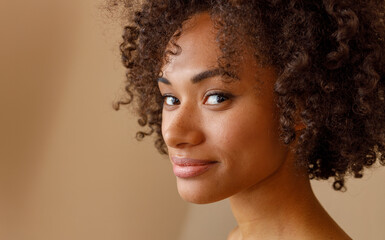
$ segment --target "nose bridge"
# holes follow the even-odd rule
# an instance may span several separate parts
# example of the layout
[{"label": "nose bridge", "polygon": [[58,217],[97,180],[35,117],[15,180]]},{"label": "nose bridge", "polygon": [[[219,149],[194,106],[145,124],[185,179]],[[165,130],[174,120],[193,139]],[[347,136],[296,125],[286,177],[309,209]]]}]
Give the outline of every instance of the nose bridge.
[{"label": "nose bridge", "polygon": [[195,110],[193,106],[186,104],[184,104],[180,106],[180,107],[176,112],[172,120],[173,120],[173,125],[177,125],[179,126],[177,127],[189,129],[187,128],[193,128],[194,122],[194,114]]},{"label": "nose bridge", "polygon": [[187,104],[181,104],[178,108],[171,113],[169,112],[167,117],[165,116],[164,123],[163,136],[166,143],[169,147],[179,147],[192,145],[196,145],[203,141],[204,135],[201,129],[200,122],[200,115],[198,110],[196,106]]}]

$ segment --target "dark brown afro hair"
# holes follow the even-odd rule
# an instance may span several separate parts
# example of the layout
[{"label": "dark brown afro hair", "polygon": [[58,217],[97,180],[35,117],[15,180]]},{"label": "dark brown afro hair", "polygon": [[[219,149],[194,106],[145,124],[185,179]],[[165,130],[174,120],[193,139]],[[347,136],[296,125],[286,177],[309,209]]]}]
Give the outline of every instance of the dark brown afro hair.
[{"label": "dark brown afro hair", "polygon": [[[143,1],[135,6],[131,1],[124,3],[124,10],[132,20],[124,27],[123,40],[120,46],[123,64],[127,69],[125,95],[115,103],[114,108],[131,103],[139,116],[139,125],[148,129],[136,133],[139,140],[155,132],[156,136],[155,146],[162,153],[167,154],[167,149],[161,133],[162,106],[163,101],[158,88],[157,79],[161,73],[162,61],[170,54],[178,54],[180,50],[174,41],[182,34],[182,23],[198,12],[206,11],[210,13],[218,31],[217,40],[223,55],[218,59],[218,64],[223,71],[223,75],[236,73],[236,62],[241,56],[240,46],[246,43],[253,49],[255,58],[263,65],[274,66],[278,75],[274,88],[280,113],[280,128],[282,141],[288,145],[298,138],[295,150],[298,166],[307,166],[310,179],[327,179],[334,176],[334,190],[345,190],[344,181],[346,175],[352,175],[358,178],[362,177],[364,168],[373,165],[377,160],[385,166],[385,104],[384,100],[385,78],[385,27],[384,20],[385,4],[383,0],[287,0],[153,0]],[[298,115],[307,128],[296,132],[293,127]],[[165,51],[169,41],[175,44],[177,51]],[[110,0],[109,4],[112,8],[118,1]]]}]

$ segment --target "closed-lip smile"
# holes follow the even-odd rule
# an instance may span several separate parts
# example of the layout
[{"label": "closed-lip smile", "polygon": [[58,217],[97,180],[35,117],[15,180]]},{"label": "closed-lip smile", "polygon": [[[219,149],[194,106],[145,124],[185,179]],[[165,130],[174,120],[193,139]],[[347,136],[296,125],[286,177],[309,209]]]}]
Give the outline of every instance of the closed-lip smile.
[{"label": "closed-lip smile", "polygon": [[173,165],[173,170],[175,175],[180,178],[190,178],[198,176],[202,174],[219,162],[216,161],[204,160],[188,158],[174,157],[175,156],[171,157],[171,158]]}]

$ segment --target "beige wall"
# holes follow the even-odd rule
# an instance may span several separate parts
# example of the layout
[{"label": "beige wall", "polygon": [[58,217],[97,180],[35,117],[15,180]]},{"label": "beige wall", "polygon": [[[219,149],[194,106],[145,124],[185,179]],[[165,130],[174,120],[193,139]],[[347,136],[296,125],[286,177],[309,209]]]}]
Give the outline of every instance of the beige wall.
[{"label": "beige wall", "polygon": [[[156,239],[163,240],[224,239],[228,231],[235,225],[227,201],[206,205],[195,205],[184,203],[177,194],[173,175],[167,159],[160,156],[148,140],[138,144],[134,139],[136,120],[128,111],[112,111],[111,104],[124,77],[124,70],[120,64],[117,46],[120,40],[120,29],[118,24],[106,23],[100,20],[97,1],[92,0],[74,1],[76,0],[0,1],[0,111],[0,239],[11,240],[81,240],[88,239],[99,240]],[[385,207],[383,203],[385,199],[385,170],[381,169],[367,176],[365,181],[349,181],[349,192],[342,194],[333,192],[327,182],[314,184],[317,194],[324,205],[349,234],[356,239],[385,239]]]}]

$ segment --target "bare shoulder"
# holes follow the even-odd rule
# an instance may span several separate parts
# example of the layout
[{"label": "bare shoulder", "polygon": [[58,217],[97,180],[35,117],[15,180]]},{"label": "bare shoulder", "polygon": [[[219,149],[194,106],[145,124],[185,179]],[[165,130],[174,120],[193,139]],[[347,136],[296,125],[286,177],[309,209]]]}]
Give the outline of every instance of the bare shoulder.
[{"label": "bare shoulder", "polygon": [[314,237],[314,236],[307,239],[318,240],[327,240],[325,239],[330,240],[351,240],[353,239],[348,236],[349,235],[343,234],[334,234],[330,235],[320,236]]},{"label": "bare shoulder", "polygon": [[310,226],[309,225],[309,230],[307,236],[308,239],[321,240],[325,239],[332,240],[352,240],[348,234],[333,220],[330,217],[330,220],[321,224]]},{"label": "bare shoulder", "polygon": [[[324,228],[318,229],[317,231],[313,231],[309,232],[308,233],[301,236],[290,237],[287,239],[293,239],[314,240],[353,240],[340,228],[331,228],[326,227],[326,232]],[[237,226],[230,232],[227,238],[227,240],[241,240],[242,238],[240,232],[239,227]]]},{"label": "bare shoulder", "polygon": [[239,228],[237,225],[229,234],[227,238],[227,240],[237,240],[241,239],[240,236]]},{"label": "bare shoulder", "polygon": [[327,234],[319,235],[318,234],[317,238],[311,238],[314,239],[318,239],[323,240],[321,239],[336,240],[352,240],[352,238],[351,238],[341,229],[342,230],[328,232]]}]

